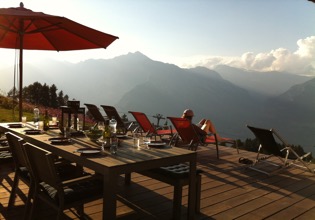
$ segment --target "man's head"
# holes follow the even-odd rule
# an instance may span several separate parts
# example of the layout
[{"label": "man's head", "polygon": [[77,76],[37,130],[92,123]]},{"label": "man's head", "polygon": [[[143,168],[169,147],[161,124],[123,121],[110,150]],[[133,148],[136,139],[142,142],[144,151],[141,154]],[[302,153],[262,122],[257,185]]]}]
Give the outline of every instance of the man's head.
[{"label": "man's head", "polygon": [[182,118],[186,118],[190,120],[193,118],[194,114],[192,110],[191,109],[188,109],[184,110],[182,117]]}]

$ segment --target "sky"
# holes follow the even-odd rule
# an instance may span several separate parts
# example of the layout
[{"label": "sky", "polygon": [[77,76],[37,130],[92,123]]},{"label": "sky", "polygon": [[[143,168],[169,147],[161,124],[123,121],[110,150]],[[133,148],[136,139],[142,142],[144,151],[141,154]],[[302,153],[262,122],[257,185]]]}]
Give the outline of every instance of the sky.
[{"label": "sky", "polygon": [[[213,68],[217,65],[222,64],[251,70],[264,71],[274,70],[291,72],[297,74],[315,76],[315,4],[306,0],[131,0],[56,0],[52,1],[32,0],[23,0],[24,7],[34,11],[54,15],[63,16],[87,26],[120,37],[105,50],[101,49],[65,52],[41,51],[24,51],[24,62],[45,62],[49,59],[60,60],[75,63],[89,59],[109,59],[132,52],[139,51],[153,60],[174,64],[180,67],[187,68],[198,66]],[[8,49],[0,49],[1,66],[14,63],[16,51]],[[0,0],[0,8],[15,7],[19,6],[20,1],[10,0]]]}]

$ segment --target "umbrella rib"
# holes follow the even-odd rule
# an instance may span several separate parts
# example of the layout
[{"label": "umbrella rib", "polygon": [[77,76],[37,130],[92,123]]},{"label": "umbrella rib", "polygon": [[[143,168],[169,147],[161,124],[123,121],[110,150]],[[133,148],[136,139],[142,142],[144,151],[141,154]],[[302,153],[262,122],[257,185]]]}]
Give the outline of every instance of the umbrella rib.
[{"label": "umbrella rib", "polygon": [[41,33],[44,32],[51,31],[59,29],[62,29],[58,26],[57,25],[61,23],[59,21],[59,23],[53,24],[45,27],[39,28],[38,29],[27,32],[27,34]]}]

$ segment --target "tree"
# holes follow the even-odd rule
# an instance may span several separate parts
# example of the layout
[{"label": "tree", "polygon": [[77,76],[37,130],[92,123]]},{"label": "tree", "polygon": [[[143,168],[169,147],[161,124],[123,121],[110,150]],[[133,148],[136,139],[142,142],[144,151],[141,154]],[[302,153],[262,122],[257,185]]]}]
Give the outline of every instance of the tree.
[{"label": "tree", "polygon": [[58,107],[57,92],[57,88],[54,84],[49,88],[50,98],[50,105],[52,108],[56,108]]},{"label": "tree", "polygon": [[56,85],[49,86],[45,82],[43,86],[40,82],[36,82],[24,88],[23,89],[23,93],[24,101],[37,105],[41,105],[47,107],[58,108],[58,106],[65,105],[65,104],[69,98],[67,94],[64,97],[63,91],[59,92],[58,97],[57,95],[57,89]]},{"label": "tree", "polygon": [[29,85],[29,101],[34,104],[40,104],[41,97],[42,85],[38,82],[36,82],[31,85]]},{"label": "tree", "polygon": [[64,106],[65,105],[64,94],[63,96],[63,91],[61,90],[58,94],[58,96],[57,101],[59,106]]},{"label": "tree", "polygon": [[45,83],[42,87],[40,93],[40,97],[39,104],[41,104],[41,105],[49,107],[51,102],[50,99],[49,86]]}]

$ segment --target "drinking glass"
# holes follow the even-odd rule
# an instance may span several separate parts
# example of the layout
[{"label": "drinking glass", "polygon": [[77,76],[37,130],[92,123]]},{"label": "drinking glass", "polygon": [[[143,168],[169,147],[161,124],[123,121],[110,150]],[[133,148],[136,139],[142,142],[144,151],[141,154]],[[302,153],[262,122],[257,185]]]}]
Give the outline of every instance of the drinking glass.
[{"label": "drinking glass", "polygon": [[105,126],[104,122],[98,122],[98,126],[97,124],[99,130],[103,130],[104,131],[105,130]]},{"label": "drinking glass", "polygon": [[118,154],[117,153],[118,147],[118,138],[116,137],[111,137],[110,140],[110,146],[111,144],[110,149],[110,153],[114,155]]},{"label": "drinking glass", "polygon": [[27,119],[26,115],[25,117],[24,115],[22,118],[22,126],[25,127]]},{"label": "drinking glass", "polygon": [[64,127],[64,138],[70,138],[70,127]]},{"label": "drinking glass", "polygon": [[44,122],[43,121],[39,121],[38,124],[38,128],[39,130],[43,130],[44,128]]},{"label": "drinking glass", "polygon": [[57,125],[57,117],[52,117],[52,125]]},{"label": "drinking glass", "polygon": [[151,142],[151,138],[146,136],[144,136],[143,139],[143,143],[147,145]]},{"label": "drinking glass", "polygon": [[133,147],[139,149],[140,149],[140,134],[136,133],[134,133],[133,136]]}]

